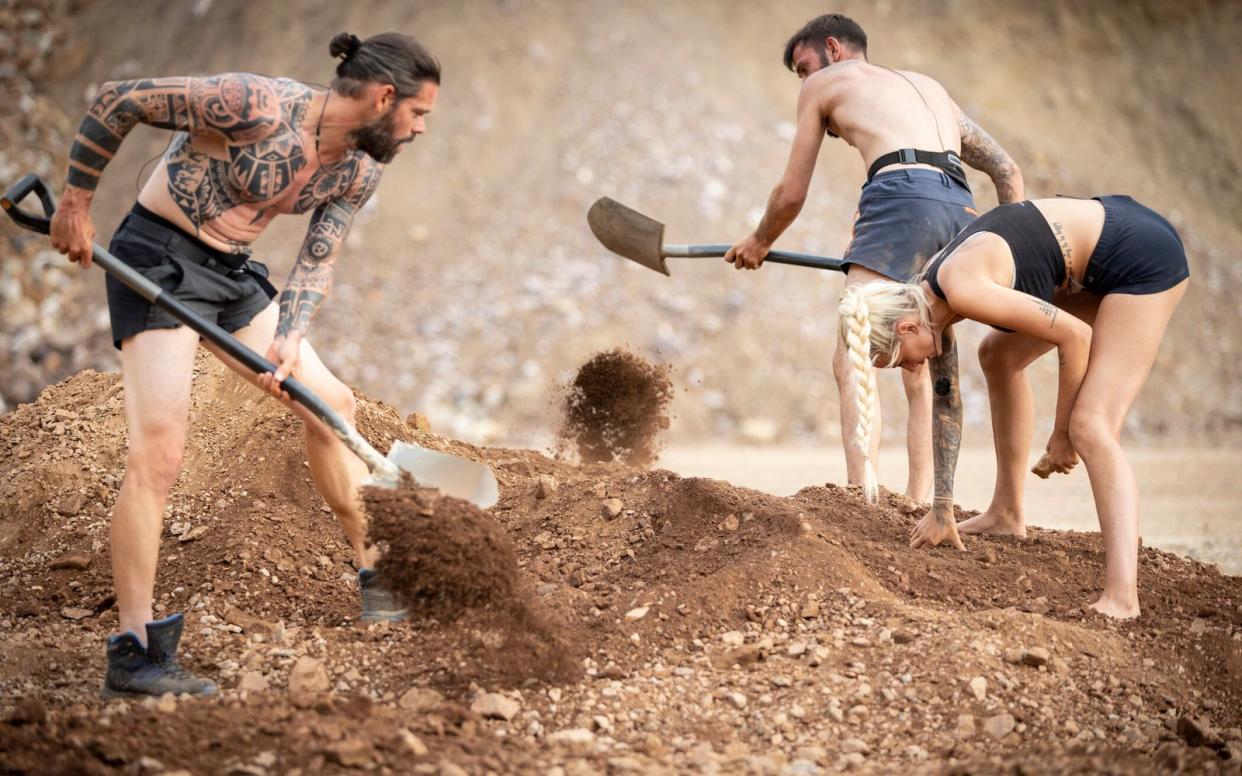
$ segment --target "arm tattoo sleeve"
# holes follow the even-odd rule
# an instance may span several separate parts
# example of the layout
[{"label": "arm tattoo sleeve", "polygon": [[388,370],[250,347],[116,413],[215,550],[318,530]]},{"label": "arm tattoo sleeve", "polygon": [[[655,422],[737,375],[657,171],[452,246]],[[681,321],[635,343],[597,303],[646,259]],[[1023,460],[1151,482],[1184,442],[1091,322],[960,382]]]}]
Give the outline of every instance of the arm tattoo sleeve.
[{"label": "arm tattoo sleeve", "polygon": [[114,156],[124,138],[139,123],[170,130],[212,134],[232,143],[249,143],[265,137],[280,121],[280,105],[268,78],[244,74],[229,74],[208,78],[162,78],[109,82],[103,85],[82,123],[70,151],[68,180],[71,185],[94,191],[105,166]]},{"label": "arm tattoo sleeve", "polygon": [[1018,195],[1013,180],[1017,167],[1013,160],[989,134],[963,113],[959,112],[958,121],[962,150],[961,157],[968,165],[988,174],[996,186],[999,202],[1004,203],[1017,201]]},{"label": "arm tattoo sleeve", "polygon": [[369,160],[360,160],[353,181],[343,196],[325,203],[315,210],[304,242],[287,284],[279,299],[279,317],[276,332],[278,336],[284,336],[294,330],[305,336],[313,317],[327,296],[332,281],[335,261],[354,214],[368,199],[379,181],[381,166]]},{"label": "arm tattoo sleeve", "polygon": [[933,422],[934,494],[936,498],[952,500],[955,470],[958,459],[961,439],[962,408],[958,377],[958,359],[954,334],[946,330],[942,335],[942,354],[930,360],[930,368],[933,385]]}]

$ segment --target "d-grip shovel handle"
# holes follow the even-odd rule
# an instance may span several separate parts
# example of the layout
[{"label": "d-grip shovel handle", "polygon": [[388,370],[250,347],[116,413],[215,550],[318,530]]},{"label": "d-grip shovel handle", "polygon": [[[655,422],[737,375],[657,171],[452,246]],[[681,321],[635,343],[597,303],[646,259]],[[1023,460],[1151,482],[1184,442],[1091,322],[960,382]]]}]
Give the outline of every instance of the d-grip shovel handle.
[{"label": "d-grip shovel handle", "polygon": [[[843,271],[844,261],[838,259],[790,251],[770,250],[764,260],[766,262],[777,263],[819,269]],[[661,252],[668,257],[705,258],[724,257],[732,246],[727,244],[703,244],[675,245],[665,244]]]},{"label": "d-grip shovel handle", "polygon": [[[257,374],[276,372],[276,366],[245,345],[214,323],[204,318],[103,248],[94,244],[92,257],[107,273],[151,303],[163,309]],[[372,474],[384,479],[395,480],[397,475],[396,466],[385,458],[325,402],[291,375],[281,382],[282,389],[329,426],[345,445],[365,462]],[[24,228],[46,234],[50,231],[50,218],[56,210],[55,201],[43,182],[34,174],[27,174],[4,194],[0,206],[11,219]],[[44,207],[42,216],[22,210],[19,203],[34,191]]]}]

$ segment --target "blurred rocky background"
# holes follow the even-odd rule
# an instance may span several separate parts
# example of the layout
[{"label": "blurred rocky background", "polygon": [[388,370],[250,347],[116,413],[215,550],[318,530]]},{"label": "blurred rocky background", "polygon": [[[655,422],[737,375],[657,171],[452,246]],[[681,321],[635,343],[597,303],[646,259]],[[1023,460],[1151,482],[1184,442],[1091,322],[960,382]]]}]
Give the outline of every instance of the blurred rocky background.
[{"label": "blurred rocky background", "polygon": [[[1012,153],[1024,169],[1029,195],[1129,193],[1169,217],[1186,241],[1194,278],[1127,429],[1135,437],[1237,438],[1242,425],[1242,364],[1236,291],[1242,284],[1239,166],[1242,4],[1221,0],[1109,3],[938,0],[925,2],[799,2],[472,0],[468,2],[327,2],[0,0],[0,184],[36,171],[61,191],[68,143],[98,84],[107,79],[239,71],[284,75],[324,85],[333,75],[327,42],[335,32],[409,31],[444,63],[444,85],[427,133],[389,168],[373,205],[356,220],[331,299],[311,331],[328,365],[368,395],[428,415],[435,430],[472,440],[539,445],[549,440],[560,386],[592,352],[622,344],[674,368],[673,441],[826,442],[840,437],[831,363],[840,275],[774,265],[742,275],[717,260],[674,260],[670,279],[612,257],[594,241],[584,219],[597,196],[610,195],[667,223],[670,242],[730,242],[752,229],[786,159],[799,83],[780,63],[783,42],[806,20],[830,9],[854,16],[869,33],[871,61],[938,77],[963,108]],[[82,368],[115,369],[100,271],[83,272],[5,220],[0,232],[0,412]],[[806,207],[779,247],[838,256],[846,244],[864,169],[852,148],[827,140]],[[139,127],[105,174],[92,211],[105,244],[169,135]],[[986,397],[972,349],[982,330],[967,327],[964,372],[969,442],[988,439]],[[281,279],[290,267],[306,223],[290,217],[259,240],[256,252]],[[894,439],[904,420],[897,374],[884,374],[886,435]],[[1050,419],[1055,392],[1055,360],[1033,366],[1040,413]],[[996,204],[985,176],[971,177],[981,209]]]}]

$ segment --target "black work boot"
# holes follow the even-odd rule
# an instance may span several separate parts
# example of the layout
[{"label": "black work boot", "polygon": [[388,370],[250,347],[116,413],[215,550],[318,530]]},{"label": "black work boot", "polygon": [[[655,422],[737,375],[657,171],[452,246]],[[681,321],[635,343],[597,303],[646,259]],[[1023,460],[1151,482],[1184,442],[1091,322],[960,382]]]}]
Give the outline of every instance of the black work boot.
[{"label": "black work boot", "polygon": [[360,569],[359,578],[361,592],[362,610],[360,620],[365,622],[388,621],[392,622],[403,621],[407,615],[407,611],[398,605],[392,592],[383,586],[382,582],[378,577],[378,572],[371,569]]},{"label": "black work boot", "polygon": [[146,624],[148,646],[144,648],[132,632],[110,636],[107,643],[107,671],[101,695],[105,699],[123,697],[161,696],[166,693],[202,696],[215,694],[217,688],[213,682],[197,677],[181,667],[176,658],[176,653],[184,625],[183,616],[179,613],[164,619]]}]

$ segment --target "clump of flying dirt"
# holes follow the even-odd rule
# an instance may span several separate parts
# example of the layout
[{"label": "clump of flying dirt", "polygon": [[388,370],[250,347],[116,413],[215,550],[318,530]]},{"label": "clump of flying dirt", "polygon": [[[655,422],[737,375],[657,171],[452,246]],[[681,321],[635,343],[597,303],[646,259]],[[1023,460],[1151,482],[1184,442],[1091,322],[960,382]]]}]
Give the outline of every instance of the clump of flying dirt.
[{"label": "clump of flying dirt", "polygon": [[466,500],[443,496],[435,489],[420,487],[405,474],[398,488],[366,487],[362,490],[370,522],[370,537],[385,550],[377,566],[386,583],[414,619],[464,624],[461,647],[491,673],[506,678],[534,678],[546,681],[572,681],[581,673],[576,651],[563,634],[563,624],[544,613],[519,575],[516,549],[508,534],[487,514]]},{"label": "clump of flying dirt", "polygon": [[573,381],[567,388],[563,402],[563,421],[559,434],[558,451],[575,450],[582,463],[619,462],[639,466],[648,465],[656,459],[661,443],[658,434],[669,427],[668,404],[673,394],[669,366],[652,364],[634,353],[619,348],[596,354],[581,366]]}]

